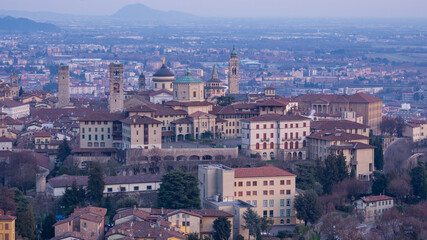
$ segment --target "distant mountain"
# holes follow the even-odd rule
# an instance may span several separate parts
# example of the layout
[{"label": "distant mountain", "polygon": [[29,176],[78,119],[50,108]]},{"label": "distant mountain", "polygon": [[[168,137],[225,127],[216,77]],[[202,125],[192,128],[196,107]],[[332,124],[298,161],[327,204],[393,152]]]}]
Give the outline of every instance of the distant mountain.
[{"label": "distant mountain", "polygon": [[187,22],[202,18],[191,14],[175,11],[166,11],[156,10],[146,6],[142,4],[131,4],[133,5],[128,5],[122,8],[110,17],[119,21],[138,21],[138,24],[151,23],[178,23]]},{"label": "distant mountain", "polygon": [[7,16],[3,18],[0,18],[0,31],[17,32],[36,32],[40,31],[49,32],[60,31],[59,27],[49,23],[44,23],[36,22],[32,20],[25,18],[16,18],[8,16]]}]

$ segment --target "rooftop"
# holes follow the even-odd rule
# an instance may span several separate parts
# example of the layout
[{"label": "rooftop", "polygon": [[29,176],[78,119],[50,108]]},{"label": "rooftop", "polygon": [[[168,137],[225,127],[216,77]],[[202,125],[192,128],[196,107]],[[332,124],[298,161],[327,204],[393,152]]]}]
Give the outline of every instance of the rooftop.
[{"label": "rooftop", "polygon": [[243,178],[262,177],[278,177],[291,176],[295,176],[294,174],[273,166],[263,166],[265,167],[244,168],[234,168],[235,174],[235,178]]}]

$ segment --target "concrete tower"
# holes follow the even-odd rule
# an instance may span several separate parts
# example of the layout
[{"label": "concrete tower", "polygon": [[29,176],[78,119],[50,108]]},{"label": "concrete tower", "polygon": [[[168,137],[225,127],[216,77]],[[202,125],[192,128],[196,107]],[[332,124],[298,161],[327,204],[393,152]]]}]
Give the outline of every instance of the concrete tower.
[{"label": "concrete tower", "polygon": [[229,93],[231,94],[235,94],[239,93],[239,59],[237,55],[237,52],[233,46],[233,50],[232,50],[229,62],[229,73],[228,77],[229,81]]},{"label": "concrete tower", "polygon": [[60,108],[71,105],[70,104],[70,80],[69,67],[67,66],[59,66],[58,71],[58,108]]},{"label": "concrete tower", "polygon": [[14,73],[14,74],[11,75],[11,88],[12,98],[14,99],[19,97],[19,90],[18,79],[18,75]]},{"label": "concrete tower", "polygon": [[142,71],[140,77],[139,75],[138,84],[138,90],[140,91],[144,91],[146,88],[146,81],[145,76]]},{"label": "concrete tower", "polygon": [[124,107],[124,102],[123,81],[123,64],[115,63],[111,63],[110,66],[110,87],[109,106],[110,112],[122,112]]}]

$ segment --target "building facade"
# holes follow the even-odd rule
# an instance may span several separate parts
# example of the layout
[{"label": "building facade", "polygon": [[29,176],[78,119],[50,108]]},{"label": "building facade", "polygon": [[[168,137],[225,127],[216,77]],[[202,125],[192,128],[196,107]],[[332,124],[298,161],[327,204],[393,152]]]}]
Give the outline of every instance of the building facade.
[{"label": "building facade", "polygon": [[58,71],[58,107],[61,108],[70,105],[70,80],[69,67],[67,66],[59,66]]},{"label": "building facade", "polygon": [[110,87],[109,102],[109,106],[110,112],[122,112],[124,109],[124,102],[123,81],[123,64],[115,63],[111,63],[110,66],[110,73],[109,71],[110,77],[109,85]]},{"label": "building facade", "polygon": [[228,77],[229,93],[231,94],[235,94],[239,93],[239,58],[238,58],[236,49],[233,46],[233,50],[231,51],[231,55],[229,61],[229,70]]},{"label": "building facade", "polygon": [[162,122],[156,120],[152,118],[144,116],[135,115],[122,120],[123,125],[122,129],[123,135],[123,149],[130,148],[158,149],[161,149],[162,137]]}]

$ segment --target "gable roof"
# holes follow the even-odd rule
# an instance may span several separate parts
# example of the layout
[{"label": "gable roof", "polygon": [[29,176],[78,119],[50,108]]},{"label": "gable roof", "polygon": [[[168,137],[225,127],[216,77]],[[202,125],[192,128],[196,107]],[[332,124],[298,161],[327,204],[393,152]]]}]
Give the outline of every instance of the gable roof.
[{"label": "gable roof", "polygon": [[374,196],[370,196],[362,197],[360,198],[365,202],[374,202],[386,200],[393,200],[393,198],[385,195],[378,195]]},{"label": "gable roof", "polygon": [[307,138],[317,139],[321,140],[332,141],[338,141],[357,140],[363,140],[368,139],[370,138],[362,135],[347,133],[343,131],[340,131],[334,130],[332,131],[323,131],[316,133],[310,134]]}]

